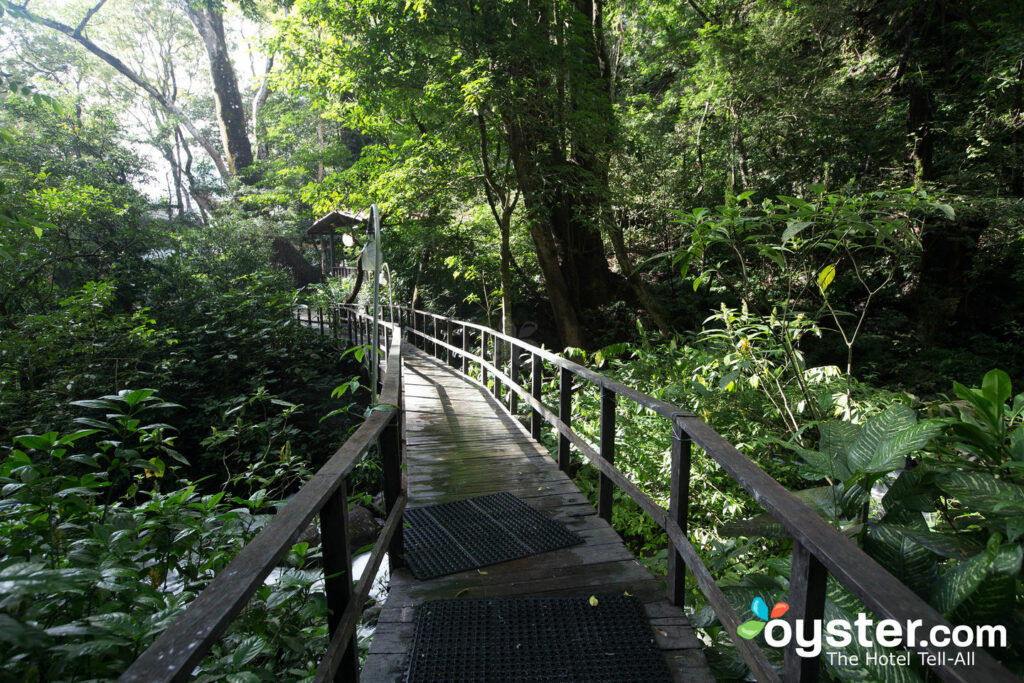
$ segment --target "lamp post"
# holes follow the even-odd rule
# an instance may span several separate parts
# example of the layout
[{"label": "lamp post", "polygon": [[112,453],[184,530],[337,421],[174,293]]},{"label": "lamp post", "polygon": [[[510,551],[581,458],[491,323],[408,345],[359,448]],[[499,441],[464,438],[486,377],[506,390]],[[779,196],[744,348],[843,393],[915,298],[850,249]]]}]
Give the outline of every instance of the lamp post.
[{"label": "lamp post", "polygon": [[370,224],[367,231],[370,238],[364,252],[361,267],[364,272],[372,274],[372,320],[370,352],[371,368],[371,404],[376,403],[379,369],[378,326],[379,312],[379,282],[382,256],[380,246],[380,228],[381,220],[380,211],[376,204],[372,204],[370,208]]}]

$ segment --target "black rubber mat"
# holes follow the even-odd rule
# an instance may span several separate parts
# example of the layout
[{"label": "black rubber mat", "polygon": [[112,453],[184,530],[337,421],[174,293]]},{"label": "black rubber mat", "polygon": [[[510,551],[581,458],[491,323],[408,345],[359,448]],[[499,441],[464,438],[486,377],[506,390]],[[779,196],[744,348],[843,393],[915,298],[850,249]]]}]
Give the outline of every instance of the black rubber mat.
[{"label": "black rubber mat", "polygon": [[445,682],[502,683],[512,681],[553,681],[589,683],[620,683],[632,681],[655,683],[672,680],[639,601],[624,595],[597,595],[597,605],[592,605],[588,597],[449,600],[427,602],[418,608],[413,644],[405,683]]},{"label": "black rubber mat", "polygon": [[582,539],[559,523],[549,519],[511,493],[504,492],[460,501],[406,510],[404,520],[407,526],[404,531],[406,558],[414,577],[426,579],[490,565],[581,543]]}]

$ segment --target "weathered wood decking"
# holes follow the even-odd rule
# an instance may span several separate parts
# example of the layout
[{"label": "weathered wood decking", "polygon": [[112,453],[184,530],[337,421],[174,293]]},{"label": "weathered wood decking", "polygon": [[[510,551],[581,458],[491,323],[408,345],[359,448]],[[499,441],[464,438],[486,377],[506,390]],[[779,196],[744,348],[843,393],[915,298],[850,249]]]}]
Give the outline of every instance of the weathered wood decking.
[{"label": "weathered wood decking", "polygon": [[632,556],[613,529],[596,515],[594,508],[542,447],[487,391],[437,360],[407,344],[403,347],[404,434],[410,506],[421,506],[508,490],[554,519],[560,521],[585,539],[585,544],[426,581],[416,580],[406,568],[393,571],[388,598],[383,608],[361,676],[364,681],[402,681],[412,640],[415,610],[423,601],[457,597],[474,598],[520,596],[580,596],[628,591],[643,602],[659,644],[676,681],[713,681],[700,645],[681,610],[666,601],[663,582],[652,577]]}]

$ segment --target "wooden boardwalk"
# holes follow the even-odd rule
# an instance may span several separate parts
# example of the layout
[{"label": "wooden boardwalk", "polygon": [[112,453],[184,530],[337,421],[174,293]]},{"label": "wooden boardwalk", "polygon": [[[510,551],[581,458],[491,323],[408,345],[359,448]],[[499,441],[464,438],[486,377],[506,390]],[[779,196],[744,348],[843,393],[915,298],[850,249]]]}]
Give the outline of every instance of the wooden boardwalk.
[{"label": "wooden boardwalk", "polygon": [[413,622],[417,606],[427,600],[450,598],[476,598],[522,596],[588,596],[593,594],[629,592],[643,602],[660,647],[675,681],[713,681],[699,642],[681,610],[666,601],[663,581],[655,579],[635,560],[611,527],[606,523],[540,444],[483,388],[441,362],[406,344],[403,349],[404,434],[410,506],[423,506],[508,490],[550,517],[561,522],[585,539],[585,544],[425,581],[416,580],[406,567],[392,572],[388,599],[384,604],[361,676],[364,681],[402,681],[413,636]]}]

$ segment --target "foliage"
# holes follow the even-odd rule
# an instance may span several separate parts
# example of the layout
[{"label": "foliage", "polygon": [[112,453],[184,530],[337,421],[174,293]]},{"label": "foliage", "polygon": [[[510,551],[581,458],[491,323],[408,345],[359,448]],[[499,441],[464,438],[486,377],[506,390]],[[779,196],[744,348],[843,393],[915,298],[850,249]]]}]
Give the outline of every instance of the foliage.
[{"label": "foliage", "polygon": [[[77,418],[89,430],[19,436],[0,466],[1,532],[8,541],[0,558],[0,651],[4,675],[14,680],[117,676],[187,604],[257,531],[268,508],[281,503],[267,496],[278,476],[263,479],[263,486],[246,497],[200,493],[195,484],[184,480],[166,487],[174,463],[164,463],[160,455],[181,459],[172,449],[168,425],[150,422],[153,412],[172,407],[147,389],[79,402],[79,407],[106,410],[106,419]],[[306,543],[298,544],[288,559],[294,566],[258,591],[243,619],[235,623],[216,652],[202,665],[203,675],[212,680],[233,673],[283,667],[309,674],[326,642],[326,608],[317,572],[303,569],[315,553]],[[111,496],[121,478],[132,482],[124,495]]]}]

